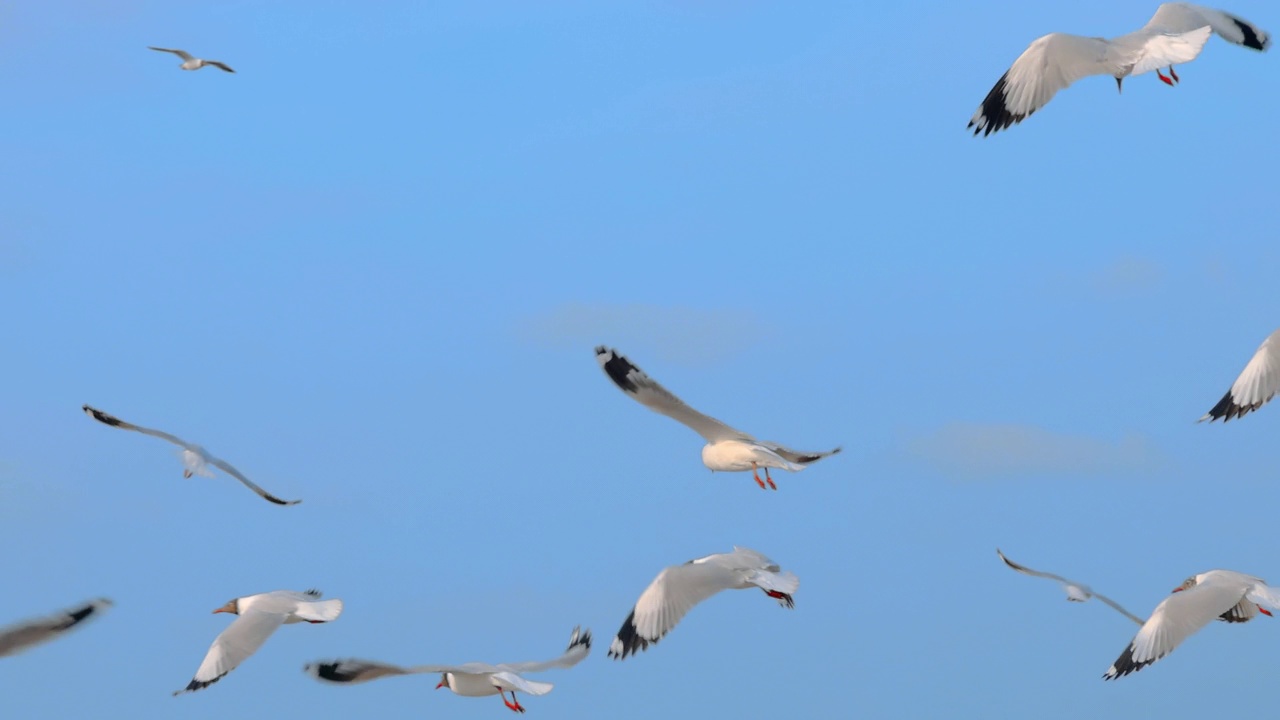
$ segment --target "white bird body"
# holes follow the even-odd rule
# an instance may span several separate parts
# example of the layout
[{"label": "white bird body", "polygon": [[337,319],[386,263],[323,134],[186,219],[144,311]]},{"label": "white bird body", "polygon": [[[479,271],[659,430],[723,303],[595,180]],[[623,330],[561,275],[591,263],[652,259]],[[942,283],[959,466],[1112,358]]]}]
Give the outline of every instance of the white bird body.
[{"label": "white bird body", "polygon": [[195,475],[210,478],[215,477],[207,466],[211,465],[225,472],[268,501],[280,505],[296,505],[302,500],[293,500],[289,501],[278,498],[251,481],[238,470],[225,461],[212,455],[202,447],[162,431],[132,424],[86,404],[81,407],[87,415],[107,425],[121,429],[133,431],[165,440],[180,447],[179,456],[184,466],[184,477],[189,478]]},{"label": "white bird body", "polygon": [[[968,123],[976,134],[988,135],[1020,122],[1048,103],[1056,93],[1082,78],[1092,75],[1111,75],[1120,89],[1124,78],[1155,70],[1160,79],[1172,86],[1178,79],[1171,67],[1196,59],[1211,34],[1216,33],[1228,41],[1263,51],[1269,44],[1268,34],[1250,23],[1221,11],[1184,3],[1167,3],[1161,5],[1143,28],[1111,40],[1052,32],[1033,41],[995,85]],[[1170,67],[1171,79],[1158,71],[1163,67]]]},{"label": "white bird body", "polygon": [[236,72],[225,64],[219,61],[206,60],[194,57],[185,51],[180,49],[171,49],[148,46],[148,49],[175,54],[183,60],[179,67],[183,70],[192,71],[198,70],[208,66],[216,67],[226,72],[232,73]]},{"label": "white bird body", "polygon": [[[428,673],[441,673],[441,679],[436,688],[446,687],[455,694],[468,697],[480,697],[500,694],[507,708],[517,712],[525,712],[515,696],[517,691],[532,695],[543,695],[553,690],[554,684],[527,680],[521,673],[534,673],[556,668],[571,668],[588,656],[592,640],[590,630],[582,631],[580,627],[575,627],[571,634],[570,643],[562,655],[551,660],[493,665],[476,662],[457,665],[425,665],[402,667],[379,662],[353,659],[310,663],[303,670],[320,680],[337,683],[361,683],[384,677]],[[506,698],[507,691],[513,695],[510,703]]]},{"label": "white bird body", "polygon": [[733,552],[710,555],[664,569],[643,592],[612,642],[608,653],[609,657],[621,660],[658,642],[696,605],[722,590],[758,588],[787,608],[794,608],[793,594],[798,590],[799,580],[793,573],[781,571],[780,565],[752,549],[735,546]]},{"label": "white bird body", "polygon": [[14,655],[35,646],[57,638],[86,621],[99,616],[112,606],[112,601],[101,598],[49,616],[23,621],[0,629],[0,657]]},{"label": "white bird body", "polygon": [[1026,566],[1016,563],[1009,559],[997,548],[997,553],[1001,560],[1010,568],[1020,573],[1035,577],[1041,577],[1057,581],[1067,595],[1067,600],[1073,602],[1085,602],[1093,598],[1097,599],[1120,613],[1138,625],[1142,625],[1144,620],[1130,612],[1113,600],[1092,590],[1089,586],[1063,577],[1055,574],[1034,570]]},{"label": "white bird body", "polygon": [[237,618],[216,638],[189,684],[173,695],[202,689],[219,680],[259,649],[280,625],[304,622],[316,624],[333,621],[342,613],[343,603],[340,599],[321,600],[321,593],[315,590],[303,592],[279,590],[234,599],[214,611],[236,614]]},{"label": "white bird body", "polygon": [[[761,489],[767,485],[776,490],[776,485],[769,476],[768,469],[773,468],[796,472],[821,459],[841,451],[840,446],[830,451],[809,453],[793,450],[776,443],[758,440],[692,408],[651,378],[614,349],[598,346],[594,352],[601,367],[618,388],[652,410],[685,424],[708,441],[701,453],[704,465],[713,471],[737,472],[750,470]],[[757,468],[765,468],[765,480],[760,480]]]},{"label": "white bird body", "polygon": [[1280,389],[1280,330],[1276,330],[1263,342],[1224,396],[1200,421],[1221,419],[1225,422],[1257,410],[1271,400]]},{"label": "white bird body", "polygon": [[1280,608],[1280,590],[1269,587],[1259,578],[1228,570],[1212,570],[1189,578],[1158,605],[1127,647],[1103,676],[1104,680],[1116,679],[1137,671],[1159,660],[1174,650],[1182,641],[1216,619],[1231,622],[1246,622],[1261,614],[1272,615],[1266,608]]}]

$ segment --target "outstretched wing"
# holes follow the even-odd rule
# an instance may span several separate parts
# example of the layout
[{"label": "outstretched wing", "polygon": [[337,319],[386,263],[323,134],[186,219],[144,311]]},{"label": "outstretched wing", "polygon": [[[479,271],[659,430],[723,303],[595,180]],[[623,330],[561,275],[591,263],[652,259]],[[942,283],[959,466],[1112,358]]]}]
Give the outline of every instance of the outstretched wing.
[{"label": "outstretched wing", "polygon": [[202,663],[187,686],[181,690],[175,691],[174,695],[202,689],[216,682],[257,651],[284,621],[286,617],[284,613],[259,611],[251,609],[237,617],[214,641]]},{"label": "outstretched wing", "polygon": [[664,637],[694,606],[722,590],[735,587],[739,580],[739,574],[711,560],[710,557],[664,569],[644,591],[610,645],[608,656],[615,659],[624,659],[629,655],[644,650]]},{"label": "outstretched wing", "polygon": [[1250,22],[1220,10],[1186,3],[1165,3],[1160,6],[1144,28],[1176,33],[1187,32],[1207,25],[1224,40],[1259,51],[1267,49],[1270,39],[1268,33]]},{"label": "outstretched wing", "polygon": [[598,346],[595,351],[598,362],[609,377],[622,391],[650,409],[676,420],[690,427],[710,443],[729,439],[754,440],[751,436],[728,426],[720,421],[696,411],[651,378],[614,349]]},{"label": "outstretched wing", "polygon": [[1132,77],[1160,68],[1190,62],[1196,58],[1213,32],[1207,24],[1202,27],[1182,33],[1161,33],[1150,36],[1142,46],[1130,72]]},{"label": "outstretched wing", "polygon": [[507,671],[493,673],[490,678],[494,685],[502,690],[514,692],[518,691],[533,695],[544,695],[551,691],[554,685],[550,683],[530,681],[513,672]]},{"label": "outstretched wing", "polygon": [[227,462],[217,457],[209,456],[209,463],[222,470],[239,481],[262,497],[271,502],[280,505],[294,505],[300,503],[302,500],[283,500],[269,493],[248,479],[241,473]]},{"label": "outstretched wing", "polygon": [[304,666],[304,671],[317,679],[337,683],[360,683],[386,677],[412,674],[429,671],[420,669],[402,667],[384,663],[355,659],[313,662]]},{"label": "outstretched wing", "polygon": [[1106,62],[1108,44],[1105,40],[1062,33],[1052,33],[1033,41],[998,81],[983,101],[969,122],[968,127],[973,128],[975,136],[979,134],[988,135],[1020,122],[1048,103],[1057,92],[1086,76],[1109,73],[1110,69]]},{"label": "outstretched wing", "polygon": [[1256,411],[1273,398],[1280,389],[1280,330],[1276,330],[1264,341],[1225,395],[1199,422],[1222,419],[1225,423],[1233,418],[1242,417],[1252,411]]},{"label": "outstretched wing", "polygon": [[231,68],[225,64],[219,61],[206,60],[204,64],[211,66],[216,67],[226,72],[231,73],[235,73],[235,71]]},{"label": "outstretched wing", "polygon": [[193,59],[193,56],[183,50],[177,49],[170,49],[148,46],[148,48],[157,51],[172,53],[183,59],[184,61]]},{"label": "outstretched wing", "polygon": [[104,424],[126,430],[134,431],[162,439],[189,450],[197,451],[197,447],[192,444],[166,432],[129,423],[114,416],[85,404],[81,407],[86,414]]},{"label": "outstretched wing", "polygon": [[838,447],[830,451],[816,452],[806,452],[794,450],[770,441],[761,441],[760,445],[772,451],[789,462],[801,465],[807,465],[824,458],[841,452],[842,448]]},{"label": "outstretched wing", "polygon": [[89,619],[99,616],[113,604],[109,599],[101,598],[47,617],[21,622],[0,630],[0,657],[12,655],[38,644],[55,639]]},{"label": "outstretched wing", "polygon": [[587,657],[591,649],[592,639],[590,630],[582,631],[579,626],[574,628],[566,651],[560,656],[552,660],[531,662],[511,663],[500,664],[498,668],[516,673],[533,673],[555,668],[570,668],[577,664]]}]

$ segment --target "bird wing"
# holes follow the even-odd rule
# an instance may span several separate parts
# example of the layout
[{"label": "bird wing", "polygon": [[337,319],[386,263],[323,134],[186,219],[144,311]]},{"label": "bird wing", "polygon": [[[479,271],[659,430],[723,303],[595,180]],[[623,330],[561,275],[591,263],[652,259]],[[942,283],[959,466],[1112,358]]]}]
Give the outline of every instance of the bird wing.
[{"label": "bird wing", "polygon": [[514,692],[518,691],[533,695],[544,695],[551,691],[554,685],[550,683],[530,681],[513,672],[507,671],[493,673],[490,678],[494,685],[502,690]]},{"label": "bird wing", "polygon": [[205,63],[207,65],[216,67],[226,72],[231,73],[235,73],[235,71],[231,68],[225,64],[219,61],[206,60]]},{"label": "bird wing", "polygon": [[1256,581],[1250,587],[1245,596],[1250,601],[1258,605],[1267,607],[1280,612],[1280,589],[1269,587],[1264,582]]},{"label": "bird wing", "polygon": [[221,459],[207,454],[210,463],[228,474],[238,480],[250,489],[262,497],[271,502],[280,505],[294,505],[300,503],[302,500],[283,500],[269,493],[262,488],[251,481],[247,478],[235,468],[225,461]]},{"label": "bird wing", "polygon": [[325,661],[310,663],[304,666],[304,671],[317,679],[337,683],[361,683],[384,677],[412,674],[431,671],[414,668],[406,668],[379,662],[353,659],[334,661]]},{"label": "bird wing", "polygon": [[124,421],[110,414],[87,405],[81,406],[86,414],[105,424],[125,430],[134,431],[162,439],[189,450],[198,452],[198,448],[194,445],[175,436],[162,431],[132,424]]},{"label": "bird wing", "polygon": [[193,59],[193,56],[183,50],[177,49],[171,49],[148,46],[149,49],[176,54],[185,61]]},{"label": "bird wing", "polygon": [[838,447],[830,451],[818,452],[805,452],[795,450],[771,441],[759,441],[760,445],[770,450],[789,462],[801,465],[807,465],[824,458],[841,452],[842,448]]},{"label": "bird wing", "polygon": [[572,631],[569,645],[563,655],[551,660],[543,661],[500,664],[498,668],[515,673],[528,673],[539,672],[554,668],[570,668],[582,661],[590,653],[592,638],[590,630],[581,631],[579,626]]},{"label": "bird wing", "polygon": [[1140,49],[1129,75],[1136,76],[1160,68],[1188,62],[1196,58],[1212,33],[1212,28],[1206,25],[1197,29],[1181,33],[1158,33],[1150,35]]},{"label": "bird wing", "polygon": [[259,649],[262,645],[286,619],[286,613],[280,612],[251,609],[237,617],[215,640],[189,684],[181,690],[175,691],[174,695],[202,689],[216,682]]},{"label": "bird wing", "polygon": [[1267,32],[1243,19],[1220,10],[1186,3],[1166,3],[1159,6],[1156,12],[1144,27],[1165,32],[1180,33],[1196,29],[1207,25],[1224,40],[1256,50],[1265,50],[1269,45],[1270,38]]},{"label": "bird wing", "polygon": [[0,657],[12,655],[35,645],[54,639],[83,622],[101,614],[112,605],[111,600],[101,598],[46,617],[20,622],[0,630]]},{"label": "bird wing", "polygon": [[1234,417],[1242,417],[1252,411],[1256,411],[1274,397],[1280,389],[1280,330],[1276,330],[1263,342],[1225,395],[1199,422],[1222,419],[1225,423]]},{"label": "bird wing", "polygon": [[651,378],[614,349],[599,346],[595,348],[596,357],[602,368],[613,382],[623,391],[650,409],[676,420],[690,427],[710,443],[728,439],[755,440],[752,436],[730,427],[720,421],[696,411]]},{"label": "bird wing", "polygon": [[991,90],[971,119],[968,126],[974,129],[974,135],[981,133],[985,136],[1020,122],[1048,103],[1057,92],[1086,76],[1111,73],[1113,69],[1107,62],[1109,43],[1101,38],[1091,38],[1062,33],[1051,33],[1034,41],[1017,59]]},{"label": "bird wing", "polygon": [[1127,647],[1102,677],[1107,680],[1125,676],[1157,661],[1174,650],[1181,642],[1235,606],[1246,593],[1246,585],[1214,576],[1180,592],[1175,592],[1158,605]]},{"label": "bird wing", "polygon": [[[1121,613],[1140,626],[1144,624],[1144,620],[1133,614],[1113,600],[1094,591],[1088,586],[1055,574],[1032,569],[1008,559],[997,547],[997,553],[1000,558],[1007,566],[1016,571],[1026,575],[1054,580],[1066,586],[1071,586],[1082,590],[1087,593],[1087,597],[1094,597]],[[1069,599],[1072,594],[1068,593]]]},{"label": "bird wing", "polygon": [[692,607],[722,590],[736,586],[740,578],[738,574],[718,563],[710,561],[710,557],[664,569],[644,591],[611,644],[608,656],[617,659],[623,659],[657,642],[673,628]]},{"label": "bird wing", "polygon": [[1091,591],[1092,596],[1124,615],[1136,624],[1140,625],[1144,625],[1146,621],[1132,613],[1110,598],[1099,593]]}]

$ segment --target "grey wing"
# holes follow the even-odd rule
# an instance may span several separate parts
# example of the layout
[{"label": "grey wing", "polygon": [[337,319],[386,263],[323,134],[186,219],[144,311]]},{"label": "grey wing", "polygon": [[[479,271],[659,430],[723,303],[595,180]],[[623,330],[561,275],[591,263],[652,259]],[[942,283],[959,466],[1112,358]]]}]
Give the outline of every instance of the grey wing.
[{"label": "grey wing", "polygon": [[592,639],[590,629],[582,631],[580,626],[573,629],[568,646],[563,654],[555,659],[544,661],[501,664],[498,668],[516,673],[533,673],[555,668],[570,668],[577,664],[587,657],[591,649]]},{"label": "grey wing", "polygon": [[267,500],[278,505],[294,505],[300,503],[302,500],[283,500],[269,493],[248,479],[231,465],[225,461],[217,457],[209,456],[209,462],[216,467],[222,470],[242,483],[250,489]]},{"label": "grey wing", "polygon": [[214,61],[206,60],[204,64],[216,67],[226,72],[231,73],[235,73],[235,71],[231,68],[225,64],[219,61]]},{"label": "grey wing", "polygon": [[651,378],[614,349],[599,346],[595,348],[596,358],[604,371],[619,389],[650,409],[676,420],[688,426],[710,442],[732,439],[745,440],[754,440],[754,438],[692,408]]},{"label": "grey wing", "polygon": [[1109,73],[1110,69],[1106,62],[1108,42],[1099,38],[1090,38],[1062,33],[1051,33],[1032,42],[997,82],[971,118],[968,127],[973,128],[975,136],[981,133],[985,136],[1019,123],[1047,104],[1057,92],[1086,76]]},{"label": "grey wing", "polygon": [[134,431],[162,439],[189,450],[195,450],[196,446],[166,432],[129,423],[110,414],[85,404],[81,407],[86,414],[104,424],[126,430]]},{"label": "grey wing", "polygon": [[1058,582],[1079,587],[1083,587],[1083,585],[1056,574],[1034,570],[1026,566],[1017,563],[1009,559],[997,548],[997,553],[1000,558],[1007,566],[1016,571],[1030,576],[1046,578],[1058,581]]},{"label": "grey wing", "polygon": [[1221,419],[1225,422],[1257,410],[1271,400],[1280,389],[1280,330],[1276,330],[1263,342],[1224,396],[1210,411],[1200,418],[1200,422]]},{"label": "grey wing", "polygon": [[177,49],[171,49],[148,46],[148,49],[165,52],[172,53],[178,56],[184,60],[189,60],[193,59],[193,56],[183,50]]},{"label": "grey wing", "polygon": [[809,452],[797,451],[773,442],[765,441],[758,443],[767,448],[788,461],[801,465],[807,465],[840,452],[843,448],[839,447],[829,451]]},{"label": "grey wing", "polygon": [[1267,49],[1270,39],[1268,33],[1257,26],[1243,19],[1220,10],[1186,3],[1165,3],[1160,6],[1144,28],[1175,33],[1187,32],[1207,25],[1224,40],[1259,51]]},{"label": "grey wing", "polygon": [[181,690],[175,691],[174,695],[203,689],[219,680],[259,649],[284,621],[286,617],[285,613],[251,610],[239,616],[216,638],[189,684]]},{"label": "grey wing", "polygon": [[384,663],[355,659],[334,661],[324,661],[306,664],[303,671],[319,680],[337,683],[361,683],[381,678],[429,671],[401,667]]},{"label": "grey wing", "polygon": [[722,590],[734,587],[739,580],[739,573],[707,558],[664,569],[644,591],[610,645],[608,657],[624,660],[628,655],[644,650],[664,637],[696,605]]},{"label": "grey wing", "polygon": [[1140,626],[1145,624],[1145,620],[1133,614],[1116,602],[1108,597],[1092,591],[1092,596],[1114,609]]},{"label": "grey wing", "polygon": [[511,671],[501,671],[491,675],[491,682],[499,689],[512,692],[519,691],[531,695],[544,695],[552,690],[553,684],[549,683],[530,681]]},{"label": "grey wing", "polygon": [[113,604],[110,600],[102,598],[51,616],[23,622],[0,630],[0,657],[12,655],[35,645],[55,639],[83,622],[101,614]]}]

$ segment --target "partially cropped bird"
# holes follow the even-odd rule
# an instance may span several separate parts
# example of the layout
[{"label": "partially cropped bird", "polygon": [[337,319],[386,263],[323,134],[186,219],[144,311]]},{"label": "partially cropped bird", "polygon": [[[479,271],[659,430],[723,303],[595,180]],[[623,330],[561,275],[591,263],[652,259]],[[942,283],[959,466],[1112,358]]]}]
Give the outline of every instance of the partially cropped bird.
[{"label": "partially cropped bird", "polygon": [[260,648],[263,644],[281,625],[305,622],[316,624],[333,621],[342,613],[343,603],[340,599],[321,600],[321,593],[315,589],[302,592],[281,590],[235,598],[212,612],[239,615],[214,641],[198,669],[186,687],[173,693],[175,695],[202,689],[218,681]]},{"label": "partially cropped bird", "polygon": [[[441,679],[435,689],[446,687],[459,696],[477,697],[499,694],[505,706],[513,711],[523,713],[525,709],[516,698],[517,691],[532,695],[544,695],[551,691],[553,684],[527,680],[521,675],[556,668],[571,668],[589,655],[592,637],[589,630],[583,631],[575,626],[566,650],[561,656],[547,661],[513,663],[493,665],[476,662],[453,665],[426,665],[403,667],[378,662],[355,659],[309,663],[303,670],[320,680],[337,683],[360,683],[384,677],[425,673],[441,673]],[[506,692],[511,692],[511,702],[506,699]]]},{"label": "partially cropped bird", "polygon": [[794,608],[793,594],[798,590],[799,580],[793,573],[782,571],[779,565],[760,553],[747,548],[735,546],[733,552],[710,555],[663,569],[641,595],[611,644],[607,656],[620,660],[647,648],[661,639],[696,605],[722,590],[758,588],[785,608]]},{"label": "partially cropped bird", "polygon": [[[769,467],[796,472],[821,459],[840,452],[840,447],[824,452],[805,452],[793,450],[774,442],[762,441],[691,408],[642,371],[614,349],[600,346],[595,349],[597,360],[606,374],[619,389],[650,409],[676,420],[693,429],[707,441],[701,452],[704,465],[713,471],[752,471],[755,482],[763,489],[767,485],[776,491],[777,487],[769,475]],[[761,480],[758,470],[764,468],[765,478]]]},{"label": "partially cropped bird", "polygon": [[1199,422],[1221,420],[1225,422],[1257,410],[1271,400],[1280,389],[1280,330],[1276,330],[1263,342],[1222,399],[1201,418]]},{"label": "partially cropped bird", "polygon": [[39,644],[58,638],[87,621],[101,615],[114,604],[106,598],[100,598],[49,616],[27,620],[0,629],[0,657],[13,655]]}]

